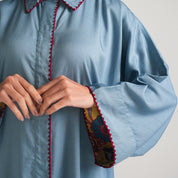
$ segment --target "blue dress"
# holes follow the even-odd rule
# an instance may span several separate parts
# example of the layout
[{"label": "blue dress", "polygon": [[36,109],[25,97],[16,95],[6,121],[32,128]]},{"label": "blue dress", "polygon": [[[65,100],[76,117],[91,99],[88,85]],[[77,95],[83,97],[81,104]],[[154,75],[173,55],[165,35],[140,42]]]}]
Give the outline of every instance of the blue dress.
[{"label": "blue dress", "polygon": [[142,23],[122,1],[117,0],[5,0],[0,2],[0,82],[4,81],[7,76],[16,74],[20,75],[37,88],[45,84],[59,76],[64,75],[72,80],[88,87],[96,105],[90,108],[64,107],[50,115],[35,116],[30,112],[31,119],[26,119],[22,122],[18,120],[6,104],[1,102],[0,107],[0,178],[114,178],[114,166],[129,157],[141,156],[148,152],[159,140],[169,123],[177,105],[177,98],[170,79],[168,67],[152,39]]}]

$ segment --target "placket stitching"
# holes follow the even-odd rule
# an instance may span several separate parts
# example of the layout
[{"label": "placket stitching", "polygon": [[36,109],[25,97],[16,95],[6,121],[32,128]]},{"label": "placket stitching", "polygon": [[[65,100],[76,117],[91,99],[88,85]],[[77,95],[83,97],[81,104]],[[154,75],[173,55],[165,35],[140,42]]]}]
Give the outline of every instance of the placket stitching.
[{"label": "placket stitching", "polygon": [[[52,57],[52,53],[54,38],[55,20],[56,21],[57,10],[59,6],[59,1],[57,1],[56,6],[54,13],[53,23],[52,32],[51,43],[50,51],[49,62],[49,72],[48,76],[49,76],[48,80],[51,81],[51,69]],[[49,115],[48,122],[48,127],[49,125],[48,130],[48,168],[49,168],[48,170],[49,178],[51,178],[51,115]]]}]

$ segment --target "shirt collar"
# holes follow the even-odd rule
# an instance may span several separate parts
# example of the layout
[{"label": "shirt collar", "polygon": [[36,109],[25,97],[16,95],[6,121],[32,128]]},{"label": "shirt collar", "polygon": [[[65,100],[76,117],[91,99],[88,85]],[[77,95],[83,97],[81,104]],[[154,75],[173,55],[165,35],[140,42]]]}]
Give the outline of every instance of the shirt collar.
[{"label": "shirt collar", "polygon": [[[28,13],[29,13],[43,1],[45,0],[24,0],[25,11]],[[73,10],[79,9],[77,8],[85,1],[83,0],[62,0],[64,3],[66,5]],[[56,2],[59,0],[54,0],[52,1]]]}]

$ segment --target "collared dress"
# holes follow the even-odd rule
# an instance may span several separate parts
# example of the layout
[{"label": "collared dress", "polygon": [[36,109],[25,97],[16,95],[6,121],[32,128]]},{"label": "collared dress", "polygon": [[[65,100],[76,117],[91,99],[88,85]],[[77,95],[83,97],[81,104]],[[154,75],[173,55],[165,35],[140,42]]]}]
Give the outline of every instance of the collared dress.
[{"label": "collared dress", "polygon": [[64,107],[50,115],[35,116],[30,112],[30,120],[25,118],[24,122],[19,121],[7,105],[1,102],[0,108],[0,178],[114,178],[114,166],[129,157],[141,156],[148,152],[158,141],[164,132],[170,121],[177,105],[177,98],[169,74],[169,68],[142,22],[134,14],[125,3],[119,0],[2,0],[0,4],[0,82],[4,81],[7,76],[19,74],[36,88],[38,88],[59,76],[64,75],[74,81],[88,87],[96,105],[90,108]]}]

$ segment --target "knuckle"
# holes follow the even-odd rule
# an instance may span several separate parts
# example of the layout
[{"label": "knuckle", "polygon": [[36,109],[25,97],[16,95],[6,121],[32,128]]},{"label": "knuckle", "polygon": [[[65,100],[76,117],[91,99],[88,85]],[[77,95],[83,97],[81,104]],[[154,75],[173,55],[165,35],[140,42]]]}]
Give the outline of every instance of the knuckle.
[{"label": "knuckle", "polygon": [[14,77],[12,76],[7,76],[5,80],[10,83],[14,82]]},{"label": "knuckle", "polygon": [[28,92],[29,91],[33,91],[34,88],[30,83],[27,87]]},{"label": "knuckle", "polygon": [[10,89],[10,83],[6,83],[1,87],[5,90]]},{"label": "knuckle", "polygon": [[4,96],[5,95],[5,91],[6,90],[2,89],[0,91],[0,96]]},{"label": "knuckle", "polygon": [[64,75],[60,75],[59,78],[62,79],[66,77]]},{"label": "knuckle", "polygon": [[47,98],[47,94],[45,93],[42,95],[43,99]]},{"label": "knuckle", "polygon": [[64,91],[65,95],[69,96],[70,94],[70,89],[69,88],[65,88]]},{"label": "knuckle", "polygon": [[25,101],[26,100],[29,98],[29,94],[27,93],[25,93],[23,97],[24,97]]},{"label": "knuckle", "polygon": [[47,97],[44,99],[44,103],[46,103],[48,105],[52,104],[51,103],[50,99],[51,98]]},{"label": "knuckle", "polygon": [[68,87],[69,82],[68,81],[67,79],[62,79],[61,84],[62,82],[62,86],[65,88]]},{"label": "knuckle", "polygon": [[20,75],[16,73],[16,74],[13,75],[14,77],[19,78],[20,76]]},{"label": "knuckle", "polygon": [[67,100],[71,102],[72,102],[73,98],[71,94],[70,93],[67,97]]},{"label": "knuckle", "polygon": [[19,103],[24,103],[24,98],[23,97],[19,97],[15,100]]}]

